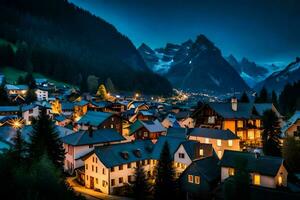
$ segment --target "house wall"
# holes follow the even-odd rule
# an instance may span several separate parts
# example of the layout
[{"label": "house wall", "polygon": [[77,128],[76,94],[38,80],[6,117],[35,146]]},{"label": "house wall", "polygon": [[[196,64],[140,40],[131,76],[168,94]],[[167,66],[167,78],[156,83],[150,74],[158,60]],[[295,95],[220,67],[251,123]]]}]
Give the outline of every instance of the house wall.
[{"label": "house wall", "polygon": [[[192,161],[189,157],[183,146],[184,145],[180,145],[177,151],[175,152],[174,157],[174,164],[176,172],[177,178],[192,162]],[[180,158],[179,155],[180,154],[182,154],[180,153],[184,154],[184,158]]]},{"label": "house wall", "polygon": [[[87,158],[84,162],[85,170],[85,186],[92,189],[99,190],[104,193],[107,194],[109,194],[109,169],[107,169],[95,154],[93,154]],[[93,187],[92,185],[94,185],[94,189]],[[93,182],[92,184],[90,183]]]},{"label": "house wall", "polygon": [[181,127],[183,127],[194,128],[195,126],[194,120],[190,117],[188,117],[188,118],[180,120],[179,123]]},{"label": "house wall", "polygon": [[[212,146],[219,158],[220,160],[224,152],[224,150],[229,150],[240,151],[240,141],[241,140],[237,139],[232,140],[232,146],[229,146],[229,140],[221,140],[221,146],[218,146],[217,144],[217,140],[219,139],[215,139],[209,138],[208,144],[212,144]],[[201,143],[207,143],[206,138],[203,137],[191,136],[190,135],[189,140],[195,140],[200,142]]]},{"label": "house wall", "polygon": [[286,133],[285,131],[286,136],[289,136],[294,137],[294,133],[297,131],[297,127],[300,127],[300,120],[297,120],[296,123],[295,123],[287,129]]},{"label": "house wall", "polygon": [[35,107],[32,109],[26,111],[22,113],[22,117],[25,121],[26,126],[27,125],[30,125],[31,123],[32,118],[38,117],[39,113],[39,109],[37,105],[36,107]]},{"label": "house wall", "polygon": [[43,90],[38,89],[35,91],[37,98],[38,101],[43,101],[44,100],[48,101],[48,91],[45,91]]}]

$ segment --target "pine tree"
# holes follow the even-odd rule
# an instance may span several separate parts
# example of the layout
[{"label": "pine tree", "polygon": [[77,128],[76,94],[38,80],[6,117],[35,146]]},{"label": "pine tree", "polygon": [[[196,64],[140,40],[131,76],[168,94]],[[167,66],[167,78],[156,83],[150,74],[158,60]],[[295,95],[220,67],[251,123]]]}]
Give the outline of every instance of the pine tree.
[{"label": "pine tree", "polygon": [[116,90],[112,81],[110,78],[108,78],[105,83],[105,85],[107,89],[110,93],[115,93],[116,91]]},{"label": "pine tree", "polygon": [[263,129],[264,129],[262,134],[263,148],[265,155],[276,156],[281,156],[281,150],[279,137],[280,131],[280,123],[278,118],[276,114],[271,110],[268,110],[264,112],[262,117]]},{"label": "pine tree", "polygon": [[32,74],[33,73],[27,73],[24,79],[25,84],[28,85],[29,88],[31,89],[35,89],[36,87],[36,82]]},{"label": "pine tree", "polygon": [[14,160],[19,164],[22,162],[26,155],[27,145],[27,144],[23,138],[20,130],[17,130],[16,136],[14,137],[13,142],[14,140],[14,145],[11,150],[12,155]]},{"label": "pine tree", "polygon": [[102,100],[106,100],[108,95],[107,96],[107,92],[105,86],[102,84],[101,84],[98,89],[97,94],[96,92],[96,96],[100,97]]},{"label": "pine tree", "polygon": [[255,98],[255,103],[267,103],[269,101],[268,98],[268,92],[266,88],[264,86],[260,92],[259,96]]},{"label": "pine tree", "polygon": [[6,91],[4,87],[4,84],[1,84],[0,87],[0,105],[9,105],[9,98]]},{"label": "pine tree", "polygon": [[146,199],[149,194],[149,189],[150,189],[148,184],[148,180],[146,179],[145,172],[143,168],[140,164],[138,164],[135,170],[135,180],[133,186],[133,193],[134,199],[139,200],[141,200]]},{"label": "pine tree", "polygon": [[[288,136],[284,141],[283,146],[283,157],[287,166],[288,170],[292,172],[299,172],[300,170],[300,141],[296,139],[295,138],[295,137]],[[299,130],[299,134],[300,136],[300,132]]]},{"label": "pine tree", "polygon": [[169,146],[168,142],[165,142],[160,157],[160,159],[157,165],[156,170],[156,174],[154,192],[154,198],[157,199],[176,199],[177,187],[175,179],[175,171],[174,171],[172,159],[170,153]]},{"label": "pine tree", "polygon": [[49,158],[57,167],[62,169],[65,155],[65,151],[63,147],[62,143],[59,138],[59,136],[56,130],[53,122],[46,112],[46,109],[42,109],[39,116],[33,125],[33,130],[30,137],[29,152],[31,158],[36,161],[40,159],[43,154],[46,154]]},{"label": "pine tree", "polygon": [[277,108],[278,108],[278,100],[276,92],[273,90],[272,93],[272,97],[271,97],[273,105]]},{"label": "pine tree", "polygon": [[27,94],[26,92],[25,102],[28,104],[33,102],[37,100],[37,97],[34,89],[28,89]]},{"label": "pine tree", "polygon": [[243,92],[243,93],[240,99],[240,102],[244,103],[248,103],[249,101],[248,94],[247,96],[246,92]]}]

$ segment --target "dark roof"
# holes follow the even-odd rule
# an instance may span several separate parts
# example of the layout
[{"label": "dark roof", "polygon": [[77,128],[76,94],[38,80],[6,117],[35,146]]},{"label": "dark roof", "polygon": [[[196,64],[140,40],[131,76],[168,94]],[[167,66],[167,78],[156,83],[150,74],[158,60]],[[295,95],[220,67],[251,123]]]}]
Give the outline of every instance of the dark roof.
[{"label": "dark roof", "polygon": [[59,116],[55,116],[54,120],[56,121],[61,122],[67,119],[64,115],[57,115]]},{"label": "dark roof", "polygon": [[95,130],[92,132],[92,136],[90,136],[89,131],[79,131],[69,135],[62,137],[62,141],[67,144],[75,146],[80,146],[85,145],[96,144],[112,142],[125,140],[125,138],[119,133],[113,129],[98,129],[100,130]]},{"label": "dark roof", "polygon": [[247,162],[247,170],[250,172],[254,172],[269,176],[276,176],[278,171],[280,167],[283,163],[283,159],[281,157],[263,156],[258,156],[257,157],[255,153],[243,152],[235,151],[225,150],[221,161],[220,160],[220,165],[226,167],[231,167],[235,168],[237,164],[237,159],[245,159]]},{"label": "dark roof", "polygon": [[174,155],[174,154],[182,142],[186,141],[186,139],[179,138],[173,137],[164,136],[160,136],[155,144],[154,149],[152,154],[152,158],[155,159],[159,160],[160,159],[160,155],[162,151],[163,147],[166,141],[167,142],[168,142],[170,152],[172,159]]},{"label": "dark roof", "polygon": [[209,138],[225,140],[229,140],[238,139],[240,138],[234,134],[234,133],[227,129],[227,130],[216,129],[202,128],[194,128],[190,131],[189,135],[192,136],[202,137]]},{"label": "dark roof", "polygon": [[74,106],[74,104],[70,102],[63,102],[62,104],[61,102],[62,110],[73,110]]},{"label": "dark roof", "polygon": [[237,111],[233,111],[232,109],[232,105],[230,102],[226,103],[215,102],[207,104],[212,108],[212,109],[224,118],[227,119],[239,119],[237,118],[244,119],[256,118],[259,116],[253,115],[252,110],[253,112],[253,103],[238,103],[237,107]]},{"label": "dark roof", "polygon": [[130,127],[130,134],[132,134],[134,133],[139,129],[143,127],[144,127],[150,132],[162,132],[166,131],[166,128],[162,126],[162,125],[158,120],[150,121],[152,120],[146,121],[144,121],[138,120],[134,122]]},{"label": "dark roof", "polygon": [[94,152],[104,165],[108,168],[116,166],[123,164],[134,162],[142,160],[147,160],[151,159],[151,154],[153,146],[153,143],[149,140],[136,140],[132,142],[116,144],[112,145],[95,147],[95,148]]},{"label": "dark roof", "polygon": [[102,108],[108,107],[108,106],[112,105],[112,103],[108,101],[92,101],[91,104],[97,107]]},{"label": "dark roof", "polygon": [[191,113],[190,111],[181,111],[175,114],[176,119],[181,120],[179,119],[184,119],[189,117]]},{"label": "dark roof", "polygon": [[77,106],[84,106],[88,104],[89,104],[89,102],[85,100],[80,100],[82,101],[75,102],[74,105]]},{"label": "dark roof", "polygon": [[88,124],[94,126],[98,126],[104,122],[106,120],[113,115],[113,113],[101,112],[89,111],[76,123],[81,124]]},{"label": "dark roof", "polygon": [[273,104],[271,103],[255,103],[254,106],[259,115],[262,116],[264,112],[268,110],[272,110],[273,106]]},{"label": "dark roof", "polygon": [[188,134],[188,129],[186,128],[168,128],[167,130],[167,134],[165,134],[169,137],[174,137],[183,138],[187,138]]},{"label": "dark roof", "polygon": [[0,106],[0,112],[17,112],[21,109],[20,108],[19,106]]},{"label": "dark roof", "polygon": [[201,157],[199,153],[200,149],[206,150],[204,151],[203,151],[206,155],[202,156],[205,157],[214,155],[213,154],[213,149],[211,144],[203,144],[197,141],[189,140],[181,143],[181,144],[184,148],[186,152],[191,160],[199,159]]},{"label": "dark roof", "polygon": [[199,174],[200,176],[205,178],[208,182],[212,182],[219,179],[221,172],[220,166],[218,164],[219,160],[218,160],[217,156],[209,156],[211,157],[201,158],[203,159],[194,160],[188,167],[185,171],[184,173],[195,175]]}]

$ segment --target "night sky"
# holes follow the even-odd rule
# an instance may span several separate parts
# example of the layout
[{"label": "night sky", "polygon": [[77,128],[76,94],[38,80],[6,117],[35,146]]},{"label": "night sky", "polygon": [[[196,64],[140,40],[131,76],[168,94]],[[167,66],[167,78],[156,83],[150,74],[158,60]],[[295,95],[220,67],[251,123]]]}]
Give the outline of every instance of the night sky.
[{"label": "night sky", "polygon": [[288,63],[294,60],[295,56],[300,56],[300,1],[296,0],[190,0],[82,0],[69,0],[72,2],[111,23],[122,33],[128,36],[137,47],[143,42],[153,48],[162,47],[168,42],[175,43],[181,43],[190,38],[193,39],[200,34],[204,34],[220,48],[225,56],[232,54],[239,58],[246,57],[259,63],[279,62]]}]

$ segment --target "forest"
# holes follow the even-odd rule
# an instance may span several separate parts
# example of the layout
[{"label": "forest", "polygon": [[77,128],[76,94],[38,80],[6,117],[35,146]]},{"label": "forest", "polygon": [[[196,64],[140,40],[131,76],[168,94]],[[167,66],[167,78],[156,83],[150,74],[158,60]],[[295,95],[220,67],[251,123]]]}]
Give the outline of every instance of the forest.
[{"label": "forest", "polygon": [[150,71],[132,43],[128,38],[120,33],[110,24],[86,11],[79,8],[65,0],[29,0],[25,1],[19,0],[1,0],[0,9],[0,39],[10,42],[16,46],[16,51],[9,45],[0,46],[0,57],[7,58],[0,61],[0,66],[10,66],[27,71],[38,72],[43,74],[51,78],[80,86],[82,90],[87,90],[87,78],[92,75],[97,76],[99,84],[111,79],[116,89],[120,91],[138,91],[147,94],[169,95],[172,91],[172,86],[166,79]]}]

